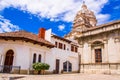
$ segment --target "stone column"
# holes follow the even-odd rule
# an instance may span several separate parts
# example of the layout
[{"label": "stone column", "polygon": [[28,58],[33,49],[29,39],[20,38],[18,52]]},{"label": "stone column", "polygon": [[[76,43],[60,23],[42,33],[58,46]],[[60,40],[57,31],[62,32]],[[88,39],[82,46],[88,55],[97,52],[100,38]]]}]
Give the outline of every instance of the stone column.
[{"label": "stone column", "polygon": [[103,60],[102,58],[104,64],[105,63],[109,63],[109,59],[108,50],[108,40],[104,40],[104,45],[103,49],[104,51],[103,52],[105,53],[102,53],[103,56]]},{"label": "stone column", "polygon": [[91,43],[88,43],[88,48],[89,60],[89,61],[87,62],[92,63],[92,52]]},{"label": "stone column", "polygon": [[84,63],[83,51],[83,46],[84,45],[80,44],[80,50],[79,48],[80,52],[79,50],[81,57],[81,63]]},{"label": "stone column", "polygon": [[120,39],[119,38],[115,38],[116,50],[116,55],[117,61],[115,62],[119,63],[120,61],[120,57],[119,59],[120,55]]},{"label": "stone column", "polygon": [[[81,64],[84,64],[84,59],[83,48],[83,44],[80,44],[80,52],[79,50],[81,57]],[[84,71],[84,66],[82,65],[80,65],[80,72],[83,73]]]}]

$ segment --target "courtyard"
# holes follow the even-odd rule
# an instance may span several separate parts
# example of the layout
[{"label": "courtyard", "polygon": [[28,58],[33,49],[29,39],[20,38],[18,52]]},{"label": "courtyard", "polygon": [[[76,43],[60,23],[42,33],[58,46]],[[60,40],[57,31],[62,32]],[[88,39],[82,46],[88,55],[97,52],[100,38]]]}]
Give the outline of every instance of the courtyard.
[{"label": "courtyard", "polygon": [[120,75],[110,74],[112,75],[104,74],[86,74],[76,73],[74,74],[59,74],[45,75],[25,75],[11,74],[0,74],[0,80],[120,80]]}]

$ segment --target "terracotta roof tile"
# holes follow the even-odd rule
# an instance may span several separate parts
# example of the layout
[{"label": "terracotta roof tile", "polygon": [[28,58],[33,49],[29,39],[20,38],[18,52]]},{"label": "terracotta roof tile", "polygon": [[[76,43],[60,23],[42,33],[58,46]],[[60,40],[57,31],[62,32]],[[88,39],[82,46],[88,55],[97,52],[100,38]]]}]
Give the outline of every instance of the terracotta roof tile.
[{"label": "terracotta roof tile", "polygon": [[3,38],[12,38],[10,39],[15,38],[21,38],[25,40],[25,39],[29,41],[36,42],[37,45],[37,43],[43,45],[50,47],[54,47],[54,45],[50,42],[44,39],[40,38],[37,38],[39,37],[35,34],[29,32],[23,31],[14,31],[16,32],[12,32],[0,33],[0,37]]}]

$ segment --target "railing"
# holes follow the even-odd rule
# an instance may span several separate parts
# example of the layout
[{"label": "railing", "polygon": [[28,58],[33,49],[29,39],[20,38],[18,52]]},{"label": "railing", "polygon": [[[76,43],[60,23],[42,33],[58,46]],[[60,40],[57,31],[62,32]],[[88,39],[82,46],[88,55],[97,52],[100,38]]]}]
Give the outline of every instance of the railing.
[{"label": "railing", "polygon": [[94,64],[96,63],[92,63],[88,64],[80,64],[80,72],[83,73],[90,72],[97,73],[98,72],[111,74],[113,72],[118,73],[116,72],[120,72],[120,63],[104,63],[96,64],[98,63]]},{"label": "railing", "polygon": [[0,73],[13,73],[20,74],[20,71],[21,67],[19,66],[12,66],[4,65],[0,65]]}]

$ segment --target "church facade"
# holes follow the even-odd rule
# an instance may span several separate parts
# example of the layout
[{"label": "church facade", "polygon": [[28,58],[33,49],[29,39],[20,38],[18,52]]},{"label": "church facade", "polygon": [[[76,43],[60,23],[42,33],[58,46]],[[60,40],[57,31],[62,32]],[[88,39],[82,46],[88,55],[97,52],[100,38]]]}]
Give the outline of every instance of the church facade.
[{"label": "church facade", "polygon": [[73,28],[71,32],[64,37],[67,39],[69,39],[78,41],[80,47],[79,48],[79,53],[81,56],[81,72],[87,73],[85,72],[92,73],[120,73],[120,21],[115,21],[104,24],[97,26],[97,21],[95,16],[93,12],[89,10],[85,4],[82,5],[82,10],[78,11],[78,12],[74,20],[73,24]]}]

